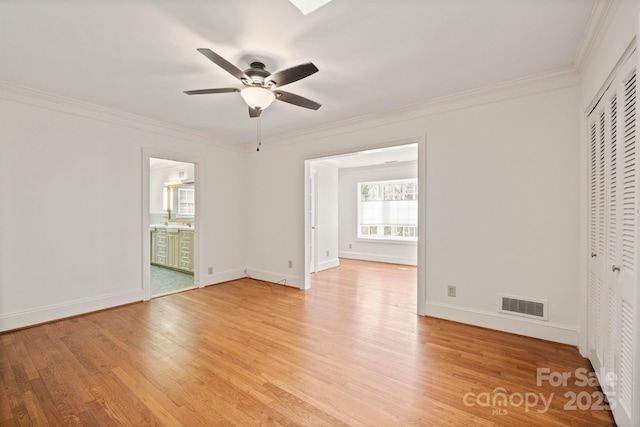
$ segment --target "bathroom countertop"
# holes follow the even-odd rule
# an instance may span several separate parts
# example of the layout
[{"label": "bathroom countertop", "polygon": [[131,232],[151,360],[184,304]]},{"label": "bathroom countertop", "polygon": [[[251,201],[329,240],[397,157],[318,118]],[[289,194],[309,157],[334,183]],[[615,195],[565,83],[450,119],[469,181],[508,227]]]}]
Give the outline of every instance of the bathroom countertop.
[{"label": "bathroom countertop", "polygon": [[153,231],[158,228],[170,229],[187,230],[194,231],[196,227],[192,226],[188,226],[180,223],[181,224],[171,224],[167,225],[163,224],[150,224],[150,231]]}]

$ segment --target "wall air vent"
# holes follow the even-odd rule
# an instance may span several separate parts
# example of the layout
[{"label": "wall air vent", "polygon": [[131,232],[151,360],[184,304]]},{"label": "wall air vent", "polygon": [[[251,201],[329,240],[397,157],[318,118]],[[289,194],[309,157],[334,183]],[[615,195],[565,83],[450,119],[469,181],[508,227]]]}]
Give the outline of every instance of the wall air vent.
[{"label": "wall air vent", "polygon": [[498,300],[498,311],[504,313],[542,320],[548,320],[548,312],[547,314],[548,301],[544,300],[522,297],[500,294]]}]

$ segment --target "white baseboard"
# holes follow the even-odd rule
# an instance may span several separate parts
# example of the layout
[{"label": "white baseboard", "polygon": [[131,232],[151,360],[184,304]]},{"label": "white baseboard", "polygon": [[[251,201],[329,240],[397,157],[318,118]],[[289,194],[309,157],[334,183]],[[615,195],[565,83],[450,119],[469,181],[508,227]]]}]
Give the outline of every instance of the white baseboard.
[{"label": "white baseboard", "polygon": [[502,331],[546,340],[578,346],[578,332],[576,327],[503,314],[457,306],[431,301],[427,301],[425,315]]},{"label": "white baseboard", "polygon": [[204,278],[200,280],[204,287],[216,284],[230,281],[246,277],[244,270],[245,269],[239,268],[221,272],[217,272],[211,275],[204,276]]},{"label": "white baseboard", "polygon": [[74,316],[136,302],[143,301],[144,297],[143,289],[129,291],[78,300],[66,303],[36,308],[19,312],[0,315],[0,332],[16,329]]},{"label": "white baseboard", "polygon": [[397,264],[410,265],[417,266],[417,258],[412,258],[393,256],[365,253],[360,252],[344,251],[340,251],[339,256],[341,258],[353,259],[388,263]]},{"label": "white baseboard", "polygon": [[[264,281],[272,283],[281,284],[292,287],[302,288],[301,283],[300,277],[281,273],[268,271],[259,269],[247,268],[247,272],[250,277],[255,279]],[[244,274],[243,277],[247,277]]]},{"label": "white baseboard", "polygon": [[338,267],[340,264],[339,258],[334,258],[336,259],[333,259],[321,262],[318,263],[318,267],[317,272],[321,271],[336,267]]}]

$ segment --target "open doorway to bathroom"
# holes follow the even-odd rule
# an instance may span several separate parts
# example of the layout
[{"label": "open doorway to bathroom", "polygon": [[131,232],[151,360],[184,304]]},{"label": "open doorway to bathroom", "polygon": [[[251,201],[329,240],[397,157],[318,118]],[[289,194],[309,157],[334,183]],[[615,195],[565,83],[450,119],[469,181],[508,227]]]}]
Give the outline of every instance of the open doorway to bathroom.
[{"label": "open doorway to bathroom", "polygon": [[190,289],[195,287],[194,275],[196,211],[195,164],[151,157],[149,161],[149,212],[150,246],[150,289],[152,298]]}]

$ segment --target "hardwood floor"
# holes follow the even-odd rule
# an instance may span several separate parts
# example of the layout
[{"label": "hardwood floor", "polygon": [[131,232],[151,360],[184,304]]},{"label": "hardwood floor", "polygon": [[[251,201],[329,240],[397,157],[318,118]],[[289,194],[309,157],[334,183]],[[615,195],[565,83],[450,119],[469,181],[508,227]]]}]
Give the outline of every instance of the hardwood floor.
[{"label": "hardwood floor", "polygon": [[[315,274],[309,291],[244,279],[0,335],[0,425],[198,426],[237,425],[403,426],[407,425],[460,426],[605,426],[614,425],[609,411],[596,408],[598,388],[576,384],[575,369],[591,367],[573,347],[415,315],[415,268],[342,259],[340,267]],[[552,387],[548,380],[536,385],[536,368],[548,368],[550,373],[569,372],[572,376],[565,386]],[[540,397],[551,403],[547,411]]]}]

